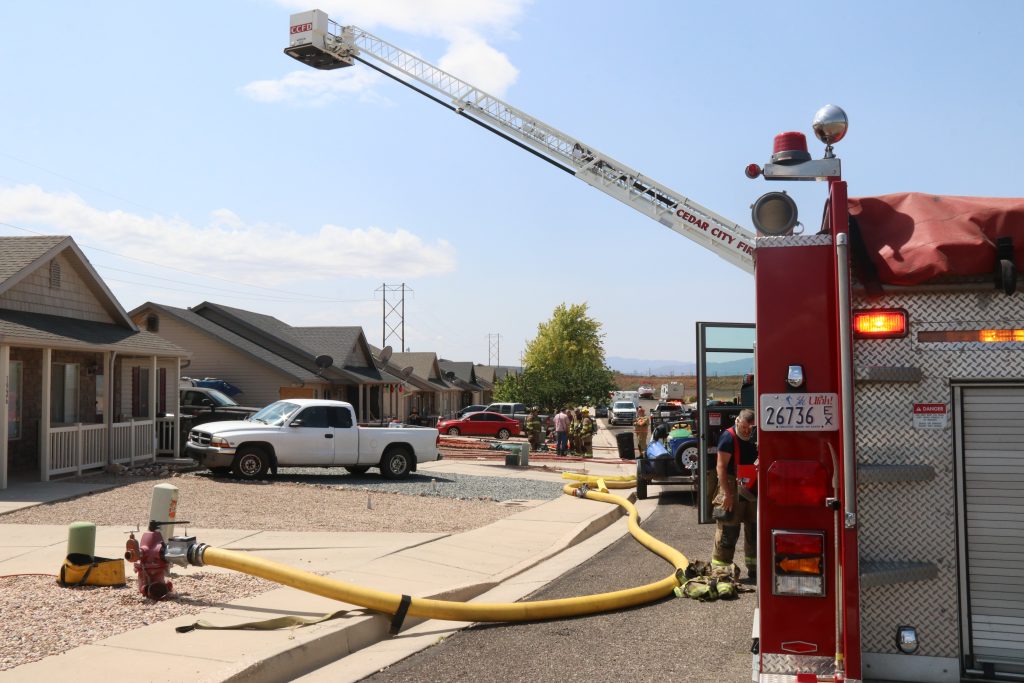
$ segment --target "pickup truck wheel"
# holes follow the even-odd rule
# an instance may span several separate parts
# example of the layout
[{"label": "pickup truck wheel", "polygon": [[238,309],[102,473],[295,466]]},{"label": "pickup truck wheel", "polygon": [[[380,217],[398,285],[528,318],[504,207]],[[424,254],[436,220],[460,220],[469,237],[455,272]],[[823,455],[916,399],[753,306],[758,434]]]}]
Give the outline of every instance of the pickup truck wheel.
[{"label": "pickup truck wheel", "polygon": [[380,466],[380,470],[383,477],[387,479],[398,479],[406,477],[411,470],[413,454],[406,447],[396,447],[387,452],[382,458]]},{"label": "pickup truck wheel", "polygon": [[680,470],[696,473],[699,467],[698,457],[699,451],[698,446],[692,445],[687,447],[678,449],[676,453],[676,464]]},{"label": "pickup truck wheel", "polygon": [[240,478],[249,480],[266,479],[268,472],[270,463],[268,458],[264,452],[260,449],[255,447],[245,447],[236,456],[232,468],[235,474]]},{"label": "pickup truck wheel", "polygon": [[344,467],[350,474],[357,475],[361,475],[366,473],[370,469],[369,466],[346,466]]},{"label": "pickup truck wheel", "polygon": [[458,436],[460,433],[460,429],[456,427],[452,427],[447,430],[447,435]]},{"label": "pickup truck wheel", "polygon": [[511,435],[510,431],[506,428],[502,428],[496,433],[496,438],[500,440],[508,439]]}]

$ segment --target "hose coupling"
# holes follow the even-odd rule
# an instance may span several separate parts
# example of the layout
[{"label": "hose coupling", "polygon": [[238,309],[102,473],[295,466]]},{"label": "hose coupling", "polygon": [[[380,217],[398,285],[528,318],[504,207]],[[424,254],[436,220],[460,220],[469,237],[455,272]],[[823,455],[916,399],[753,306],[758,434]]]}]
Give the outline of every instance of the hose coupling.
[{"label": "hose coupling", "polygon": [[587,483],[584,483],[578,487],[574,491],[574,496],[582,498],[586,498],[587,492],[589,491],[589,487]]},{"label": "hose coupling", "polygon": [[208,544],[198,543],[195,536],[175,536],[165,542],[165,549],[164,558],[166,562],[183,566],[193,565],[198,566],[203,566],[202,556]]}]

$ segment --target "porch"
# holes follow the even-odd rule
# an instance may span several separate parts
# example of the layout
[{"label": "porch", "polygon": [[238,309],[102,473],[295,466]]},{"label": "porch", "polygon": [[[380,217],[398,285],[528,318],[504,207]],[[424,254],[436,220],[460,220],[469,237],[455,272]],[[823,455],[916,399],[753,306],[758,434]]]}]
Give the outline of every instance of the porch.
[{"label": "porch", "polygon": [[41,464],[41,481],[48,481],[53,475],[80,474],[92,470],[105,468],[108,464],[118,464],[128,467],[153,462],[160,456],[174,457],[179,450],[177,420],[173,417],[157,417],[153,419],[137,419],[109,424],[86,424],[78,423],[70,426],[52,427],[40,439],[48,443],[48,456]]}]

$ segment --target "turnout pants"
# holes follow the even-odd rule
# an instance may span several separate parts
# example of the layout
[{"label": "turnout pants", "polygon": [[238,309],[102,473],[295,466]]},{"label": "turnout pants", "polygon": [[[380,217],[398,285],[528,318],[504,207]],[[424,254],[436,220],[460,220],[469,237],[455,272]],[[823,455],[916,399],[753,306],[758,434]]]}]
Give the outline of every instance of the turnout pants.
[{"label": "turnout pants", "polygon": [[[741,495],[737,495],[731,515],[726,518],[717,518],[716,526],[715,544],[712,559],[714,564],[729,564],[734,562],[735,551],[739,537],[741,523],[743,528],[744,542],[744,562],[748,575],[755,576],[757,567],[757,531],[756,527],[757,511],[756,496],[751,501]],[[720,510],[725,495],[720,487],[714,498],[714,508]],[[729,477],[734,483],[736,478]]]}]

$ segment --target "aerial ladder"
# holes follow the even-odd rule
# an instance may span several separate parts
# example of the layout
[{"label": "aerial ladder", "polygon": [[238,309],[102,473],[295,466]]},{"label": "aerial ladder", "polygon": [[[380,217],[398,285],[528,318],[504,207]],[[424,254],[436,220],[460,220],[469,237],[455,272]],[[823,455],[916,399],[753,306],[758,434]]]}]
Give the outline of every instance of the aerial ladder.
[{"label": "aerial ladder", "polygon": [[588,145],[404,50],[358,27],[338,25],[319,9],[291,15],[289,45],[283,52],[299,61],[318,69],[329,70],[351,66],[358,61],[411,88],[594,187],[658,221],[749,273],[753,273],[754,233]]}]

